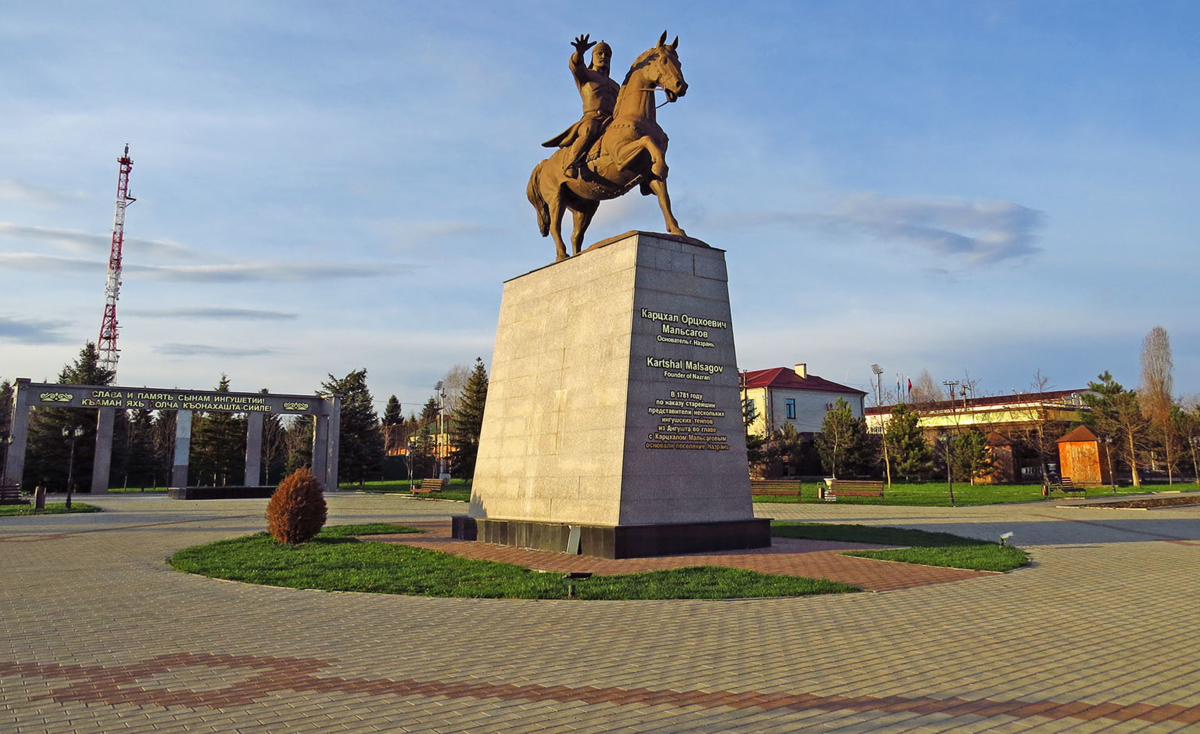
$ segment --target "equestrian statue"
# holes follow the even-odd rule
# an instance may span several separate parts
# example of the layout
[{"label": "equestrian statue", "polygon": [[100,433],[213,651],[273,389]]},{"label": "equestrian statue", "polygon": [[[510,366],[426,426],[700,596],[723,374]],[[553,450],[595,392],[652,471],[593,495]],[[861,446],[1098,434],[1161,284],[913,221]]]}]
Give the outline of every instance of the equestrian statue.
[{"label": "equestrian statue", "polygon": [[[584,235],[601,201],[617,198],[639,185],[642,195],[656,194],[669,233],[686,237],[672,213],[666,182],[668,167],[664,158],[669,139],[656,122],[655,90],[663,89],[668,103],[686,95],[687,88],[676,52],[679,37],[667,45],[665,30],[658,42],[635,60],[621,86],[608,77],[612,50],[605,42],[590,42],[587,34],[574,39],[569,65],[582,98],[584,115],[578,122],[542,146],[560,148],[534,168],[526,192],[536,211],[541,235],[554,237],[558,262],[569,257],[560,231],[564,212],[570,208],[574,223],[571,239],[574,254],[580,254]],[[594,47],[590,67],[583,64],[584,52]]]}]

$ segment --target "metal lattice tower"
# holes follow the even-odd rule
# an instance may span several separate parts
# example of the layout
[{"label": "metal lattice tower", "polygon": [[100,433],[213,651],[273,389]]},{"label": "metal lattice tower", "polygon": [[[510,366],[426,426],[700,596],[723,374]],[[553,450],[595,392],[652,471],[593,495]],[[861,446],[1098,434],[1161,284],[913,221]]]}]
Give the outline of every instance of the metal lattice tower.
[{"label": "metal lattice tower", "polygon": [[126,205],[137,200],[128,193],[129,176],[133,163],[129,156],[129,145],[126,143],[123,156],[117,160],[120,165],[117,190],[113,230],[105,291],[106,297],[104,312],[98,341],[99,363],[102,368],[115,372],[119,355],[117,346],[118,324],[116,312],[122,276],[122,253]]}]

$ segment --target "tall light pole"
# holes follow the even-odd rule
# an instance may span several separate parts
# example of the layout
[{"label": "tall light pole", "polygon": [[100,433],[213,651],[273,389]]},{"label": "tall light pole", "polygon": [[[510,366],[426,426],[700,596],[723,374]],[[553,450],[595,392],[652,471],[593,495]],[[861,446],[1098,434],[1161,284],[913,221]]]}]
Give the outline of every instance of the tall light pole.
[{"label": "tall light pole", "polygon": [[[880,434],[880,438],[883,448],[883,456],[885,463],[885,470],[887,485],[890,489],[892,485],[890,470],[890,460],[886,438],[886,424],[882,411],[879,416]],[[883,369],[877,364],[871,364],[872,371],[875,376],[876,389],[877,409],[882,410],[881,384]]]},{"label": "tall light pole", "polygon": [[72,505],[73,475],[73,469],[76,440],[84,435],[84,429],[78,426],[73,428],[65,427],[61,430],[64,438],[68,438],[70,442],[70,454],[68,474],[66,504],[66,508],[70,509]]},{"label": "tall light pole", "polygon": [[439,401],[438,416],[438,437],[435,443],[438,455],[438,477],[440,478],[444,472],[444,462],[445,448],[443,443],[445,427],[444,418],[444,409],[445,393],[443,381],[438,381],[435,387],[438,392]]}]

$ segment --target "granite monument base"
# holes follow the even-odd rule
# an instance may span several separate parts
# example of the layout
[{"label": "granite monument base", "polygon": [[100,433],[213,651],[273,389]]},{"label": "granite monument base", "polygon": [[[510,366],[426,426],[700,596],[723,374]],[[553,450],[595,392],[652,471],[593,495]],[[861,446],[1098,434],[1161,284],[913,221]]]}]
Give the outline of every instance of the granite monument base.
[{"label": "granite monument base", "polygon": [[[572,525],[557,523],[515,520],[497,520],[456,516],[452,520],[454,538],[551,551],[569,552],[609,559],[619,559],[770,547],[770,519],[760,519],[720,522],[614,526]],[[572,529],[579,529],[578,548],[572,548]]]},{"label": "granite monument base", "polygon": [[755,518],[751,498],[724,252],[691,238],[632,231],[593,246],[579,255],[510,280],[505,284],[469,511],[454,524],[456,538],[617,558],[770,546],[769,521]]}]

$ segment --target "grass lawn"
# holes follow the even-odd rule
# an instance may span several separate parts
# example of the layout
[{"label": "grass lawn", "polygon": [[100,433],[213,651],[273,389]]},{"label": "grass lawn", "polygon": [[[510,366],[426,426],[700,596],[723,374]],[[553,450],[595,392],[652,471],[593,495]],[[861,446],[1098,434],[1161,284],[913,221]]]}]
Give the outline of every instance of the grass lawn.
[{"label": "grass lawn", "polygon": [[[911,483],[895,483],[889,488],[885,487],[884,498],[860,497],[842,497],[837,500],[837,504],[870,504],[924,506],[949,506],[949,486],[946,482]],[[1041,485],[978,485],[962,484],[955,482],[954,487],[955,506],[963,506],[1018,502],[1039,501],[1044,499],[1041,494]],[[1200,484],[1192,483],[1172,485],[1160,484],[1144,485],[1140,488],[1128,487],[1118,487],[1114,490],[1108,487],[1088,487],[1086,497],[1098,497],[1153,493],[1167,491],[1200,491]],[[824,502],[817,497],[818,484],[814,482],[803,482],[800,502]],[[755,503],[798,503],[795,496],[766,495],[753,497]],[[1055,492],[1051,499],[1064,499],[1068,496]]]},{"label": "grass lawn", "polygon": [[45,508],[41,510],[34,509],[32,505],[0,505],[0,517],[12,516],[49,515],[101,512],[101,508],[97,506],[83,503],[73,500],[72,506],[69,510],[64,503],[46,503]]},{"label": "grass lawn", "polygon": [[[393,480],[368,482],[361,486],[356,483],[339,483],[339,490],[350,491],[360,491],[368,493],[401,494],[411,495],[409,480]],[[471,487],[471,482],[463,479],[452,478],[445,489],[436,495],[416,495],[422,497],[429,497],[466,502],[470,501]],[[415,485],[419,487],[419,479]]]},{"label": "grass lawn", "polygon": [[[466,558],[427,549],[358,540],[365,535],[421,532],[412,528],[380,523],[327,527],[311,542],[291,548],[262,533],[181,550],[167,560],[174,569],[221,579],[292,588],[470,598],[566,599],[568,591],[560,573],[542,573],[514,565]],[[826,580],[759,573],[737,569],[702,566],[679,569],[597,577],[578,582],[577,592],[580,599],[712,599],[785,597],[857,591],[854,587]],[[855,551],[848,554],[918,564],[1003,572],[1029,563],[1028,555],[1019,549],[943,533],[853,525],[772,523],[773,536],[909,546],[898,550]]]},{"label": "grass lawn", "polygon": [[1020,549],[991,542],[944,533],[886,527],[816,523],[773,522],[772,535],[778,537],[869,543],[883,545],[909,546],[901,549],[883,550],[849,551],[847,555],[927,565],[986,571],[1009,571],[1030,563],[1028,554]]},{"label": "grass lawn", "polygon": [[[328,527],[311,542],[293,548],[278,543],[265,533],[180,550],[167,561],[177,570],[230,580],[293,588],[417,595],[440,597],[554,599],[567,599],[567,588],[560,573],[542,573],[514,565],[463,558],[441,552],[395,544],[363,542],[351,536],[417,531],[392,525],[376,524]],[[782,597],[858,591],[852,586],[826,580],[762,574],[743,570],[712,567],[694,567],[664,571],[597,577],[579,582],[576,590],[580,599],[708,599]]]}]

